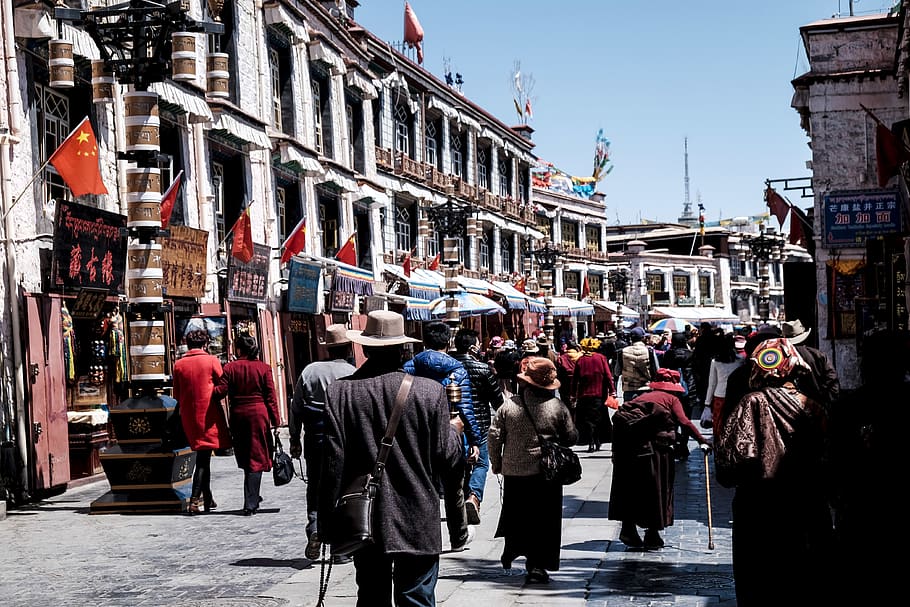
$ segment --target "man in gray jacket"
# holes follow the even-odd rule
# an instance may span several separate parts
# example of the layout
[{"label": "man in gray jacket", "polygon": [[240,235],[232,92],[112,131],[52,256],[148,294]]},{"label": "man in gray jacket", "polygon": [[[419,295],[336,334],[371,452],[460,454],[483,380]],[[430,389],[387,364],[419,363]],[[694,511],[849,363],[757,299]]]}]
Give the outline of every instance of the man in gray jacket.
[{"label": "man in gray jacket", "polygon": [[[393,599],[396,605],[433,606],[442,546],[438,487],[464,474],[460,419],[451,420],[445,392],[438,381],[415,376],[380,482],[373,513],[374,543],[353,554],[358,590],[357,607],[391,607]],[[368,360],[351,376],[339,379],[328,386],[325,416],[325,438],[318,516],[320,537],[329,544],[341,536],[334,517],[334,508],[342,489],[373,468],[398,390],[404,377],[401,365],[404,344],[419,341],[404,335],[404,318],[399,314],[379,309],[369,313],[364,331],[348,331],[347,336],[362,347]]]}]

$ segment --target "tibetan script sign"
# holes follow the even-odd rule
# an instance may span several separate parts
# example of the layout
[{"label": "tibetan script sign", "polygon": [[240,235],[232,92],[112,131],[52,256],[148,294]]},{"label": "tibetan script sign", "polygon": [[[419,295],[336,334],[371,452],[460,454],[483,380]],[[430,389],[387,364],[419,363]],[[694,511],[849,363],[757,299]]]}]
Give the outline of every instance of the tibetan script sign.
[{"label": "tibetan script sign", "polygon": [[824,199],[824,237],[823,244],[826,248],[847,247],[864,247],[867,239],[900,233],[901,225],[899,191],[895,190],[871,190],[844,192],[834,192],[826,195]]},{"label": "tibetan script sign", "polygon": [[82,288],[75,301],[71,305],[70,313],[72,318],[94,320],[101,314],[107,298],[108,291],[104,289]]},{"label": "tibetan script sign", "polygon": [[169,227],[170,236],[162,239],[162,265],[165,297],[183,297],[200,298],[204,296],[206,280],[206,265],[208,232],[184,226],[173,225]]},{"label": "tibetan script sign", "polygon": [[54,285],[65,290],[88,288],[102,289],[118,295],[124,293],[124,274],[126,262],[126,238],[121,230],[126,228],[126,216],[58,199],[56,207],[56,227],[54,235],[53,276]]},{"label": "tibetan script sign", "polygon": [[316,313],[318,301],[321,272],[321,264],[302,262],[292,258],[289,265],[289,275],[287,297],[287,307],[290,312]]},{"label": "tibetan script sign", "polygon": [[265,303],[268,291],[268,281],[269,259],[271,250],[269,246],[254,243],[254,255],[249,263],[243,263],[231,254],[229,258],[227,282],[227,299],[231,301],[243,302],[256,304]]}]

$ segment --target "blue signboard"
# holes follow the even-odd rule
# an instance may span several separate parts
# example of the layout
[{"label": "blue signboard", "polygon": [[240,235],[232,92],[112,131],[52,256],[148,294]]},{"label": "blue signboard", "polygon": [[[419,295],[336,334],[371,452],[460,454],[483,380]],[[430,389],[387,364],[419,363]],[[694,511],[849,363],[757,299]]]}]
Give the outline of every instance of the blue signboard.
[{"label": "blue signboard", "polygon": [[881,237],[901,232],[901,223],[900,194],[895,188],[890,190],[871,190],[840,192],[834,192],[826,195],[824,199],[824,233],[823,246],[827,248],[846,247],[863,247],[867,239]]},{"label": "blue signboard", "polygon": [[292,258],[289,263],[289,273],[287,299],[288,310],[293,312],[316,313],[319,294],[319,287],[321,272],[321,265],[317,263],[302,262]]}]

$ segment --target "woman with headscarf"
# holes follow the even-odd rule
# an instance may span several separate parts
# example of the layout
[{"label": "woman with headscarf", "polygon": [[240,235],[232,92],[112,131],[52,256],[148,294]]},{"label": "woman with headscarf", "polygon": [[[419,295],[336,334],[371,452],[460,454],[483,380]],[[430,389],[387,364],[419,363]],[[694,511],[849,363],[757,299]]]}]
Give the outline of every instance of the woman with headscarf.
[{"label": "woman with headscarf", "polygon": [[262,498],[259,493],[262,473],[271,471],[273,446],[272,430],[277,428],[280,420],[271,368],[259,359],[259,347],[255,337],[247,333],[241,333],[233,343],[238,358],[224,365],[224,373],[216,390],[218,399],[227,396],[230,410],[230,423],[234,444],[234,452],[238,467],[244,470],[244,499],[243,514],[247,516],[257,513]]},{"label": "woman with headscarf", "polygon": [[782,337],[759,342],[748,361],[750,391],[730,408],[715,439],[717,479],[723,486],[736,488],[733,503],[733,568],[738,606],[785,604],[800,605],[833,604],[826,594],[829,585],[832,526],[825,485],[826,415],[825,408],[797,389],[798,378],[812,371],[791,343]]},{"label": "woman with headscarf", "polygon": [[[609,519],[621,521],[620,540],[629,548],[661,549],[665,544],[659,532],[674,523],[674,495],[673,490],[675,478],[674,445],[677,424],[685,427],[700,444],[711,446],[685,414],[679,395],[684,392],[678,371],[662,368],[657,370],[656,379],[650,382],[650,390],[622,404],[613,416],[613,462],[614,468],[608,515]],[[638,527],[646,528],[644,541],[639,534]]]},{"label": "woman with headscarf", "polygon": [[527,357],[518,375],[519,391],[498,409],[489,431],[488,440],[490,466],[493,473],[503,475],[502,509],[495,537],[506,538],[501,560],[504,569],[510,572],[514,558],[526,556],[526,580],[531,583],[548,583],[550,571],[559,570],[560,560],[563,486],[544,479],[541,467],[538,434],[566,446],[575,445],[577,433],[566,405],[553,394],[560,386],[555,366],[549,359],[541,357]]},{"label": "woman with headscarf", "polygon": [[217,507],[210,488],[210,464],[213,451],[231,447],[230,433],[219,399],[213,399],[213,393],[223,374],[222,366],[218,358],[206,352],[210,339],[207,331],[202,329],[188,331],[184,339],[189,350],[173,365],[173,394],[179,405],[181,422],[190,447],[196,454],[192,491],[187,513],[193,515],[202,511],[209,512]]}]

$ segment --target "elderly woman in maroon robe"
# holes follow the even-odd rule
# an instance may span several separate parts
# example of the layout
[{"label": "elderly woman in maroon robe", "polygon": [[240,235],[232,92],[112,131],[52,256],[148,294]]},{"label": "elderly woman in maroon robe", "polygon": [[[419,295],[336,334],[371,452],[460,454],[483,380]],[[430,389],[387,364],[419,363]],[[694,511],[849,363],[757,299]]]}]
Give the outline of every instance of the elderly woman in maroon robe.
[{"label": "elderly woman in maroon robe", "polygon": [[837,604],[825,593],[836,586],[829,580],[833,538],[831,517],[826,494],[826,469],[827,415],[823,406],[797,389],[800,376],[811,373],[810,367],[786,338],[772,338],[758,344],[748,361],[750,391],[731,407],[715,440],[715,462],[718,481],[724,486],[736,488],[733,504],[733,567],[738,607],[774,605],[814,605]]},{"label": "elderly woman in maroon robe", "polygon": [[271,368],[259,359],[259,346],[254,336],[244,333],[238,336],[234,343],[237,359],[227,363],[224,367],[224,373],[216,390],[217,399],[227,396],[230,412],[230,424],[235,456],[239,468],[244,469],[244,499],[243,514],[248,516],[256,513],[262,498],[259,494],[262,472],[271,471],[273,446],[272,432],[279,424],[280,420]]}]

